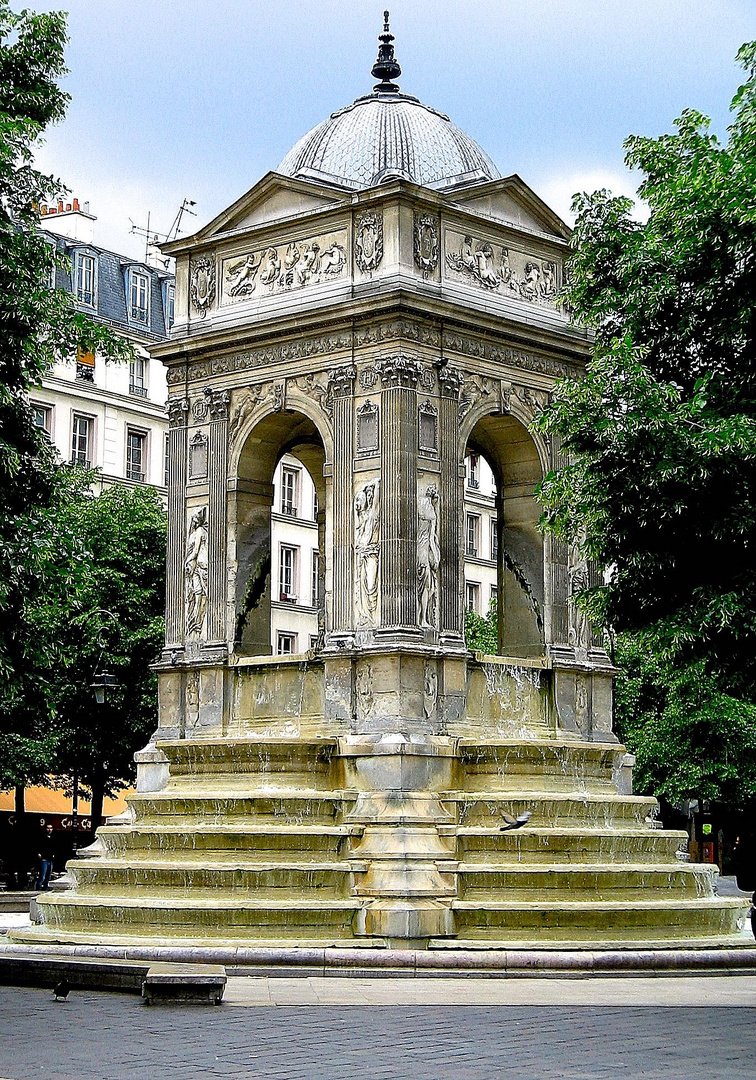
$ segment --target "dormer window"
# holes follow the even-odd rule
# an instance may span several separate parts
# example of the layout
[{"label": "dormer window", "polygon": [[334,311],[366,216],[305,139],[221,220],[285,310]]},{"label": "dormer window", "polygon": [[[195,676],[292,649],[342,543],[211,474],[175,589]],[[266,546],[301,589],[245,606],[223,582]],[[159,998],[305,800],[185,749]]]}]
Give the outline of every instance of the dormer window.
[{"label": "dormer window", "polygon": [[93,256],[82,253],[76,253],[76,295],[79,302],[90,307],[96,307],[96,260]]},{"label": "dormer window", "polygon": [[145,274],[133,270],[130,275],[130,317],[132,321],[146,326],[149,324],[150,278]]},{"label": "dormer window", "polygon": [[175,285],[170,282],[164,282],[164,311],[166,332],[168,333],[174,322],[175,316]]}]

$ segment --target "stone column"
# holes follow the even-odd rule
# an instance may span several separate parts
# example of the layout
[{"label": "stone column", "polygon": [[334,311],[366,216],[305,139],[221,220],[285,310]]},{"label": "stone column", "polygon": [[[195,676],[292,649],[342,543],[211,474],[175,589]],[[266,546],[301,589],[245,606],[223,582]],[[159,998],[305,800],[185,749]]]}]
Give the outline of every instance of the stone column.
[{"label": "stone column", "polygon": [[337,368],[329,374],[333,393],[333,417],[334,445],[332,490],[333,494],[333,532],[332,623],[331,632],[338,636],[349,633],[353,628],[354,565],[352,529],[353,504],[354,406],[354,383],[356,375],[356,368],[350,364]]},{"label": "stone column", "polygon": [[166,592],[166,659],[184,646],[185,598],[184,591],[184,567],[186,536],[186,514],[185,507],[187,460],[187,432],[189,405],[188,400],[182,397],[169,400],[167,407],[169,419],[168,458],[168,525],[166,565],[167,569]]},{"label": "stone column", "polygon": [[379,541],[380,623],[381,630],[419,637],[417,606],[417,462],[418,447],[417,420],[417,394],[418,364],[406,356],[396,356],[385,360],[379,365],[382,386],[380,537]]},{"label": "stone column", "polygon": [[440,630],[445,639],[452,638],[462,642],[461,612],[460,608],[462,563],[460,549],[460,527],[461,513],[459,435],[459,397],[462,380],[458,370],[443,365],[438,372],[441,397],[440,412],[441,496],[440,546],[441,554],[440,581]]},{"label": "stone column", "polygon": [[225,645],[226,633],[225,620],[227,571],[226,558],[227,506],[227,459],[229,410],[230,394],[228,390],[212,390],[208,388],[205,392],[207,398],[209,415],[208,466],[209,497],[208,506],[208,596],[207,619],[207,647],[214,649]]}]

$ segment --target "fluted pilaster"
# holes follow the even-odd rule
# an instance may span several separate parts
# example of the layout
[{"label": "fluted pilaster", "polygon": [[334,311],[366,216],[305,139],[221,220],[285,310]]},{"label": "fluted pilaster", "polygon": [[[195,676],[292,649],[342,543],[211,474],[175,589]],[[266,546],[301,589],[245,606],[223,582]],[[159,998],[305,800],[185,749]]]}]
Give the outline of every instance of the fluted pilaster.
[{"label": "fluted pilaster", "polygon": [[333,395],[334,460],[333,467],[333,623],[332,630],[338,633],[350,630],[353,625],[354,566],[352,528],[353,506],[354,403],[353,399],[356,371],[353,365],[345,365],[330,372],[330,379]]},{"label": "fluted pilaster", "polygon": [[380,511],[380,552],[379,563],[381,610],[380,624],[382,629],[417,628],[417,394],[418,364],[404,355],[384,360],[380,366],[382,390],[382,420],[381,461],[382,488]]},{"label": "fluted pilaster", "polygon": [[440,428],[441,486],[443,497],[439,535],[441,555],[440,578],[440,628],[442,633],[461,635],[461,613],[462,563],[460,555],[461,505],[460,485],[459,422],[459,399],[462,380],[458,371],[445,365],[439,369],[439,382],[441,397],[439,419]]},{"label": "fluted pilaster", "polygon": [[227,458],[229,406],[230,394],[228,390],[208,390],[206,392],[209,418],[208,463],[209,501],[208,506],[208,586],[207,639],[210,644],[225,641],[226,572]]},{"label": "fluted pilaster", "polygon": [[182,397],[169,400],[167,407],[169,418],[168,451],[168,518],[166,568],[166,649],[181,647],[184,641],[185,598],[184,593],[184,564],[186,536],[185,497],[187,462],[187,425],[189,409],[188,399]]}]

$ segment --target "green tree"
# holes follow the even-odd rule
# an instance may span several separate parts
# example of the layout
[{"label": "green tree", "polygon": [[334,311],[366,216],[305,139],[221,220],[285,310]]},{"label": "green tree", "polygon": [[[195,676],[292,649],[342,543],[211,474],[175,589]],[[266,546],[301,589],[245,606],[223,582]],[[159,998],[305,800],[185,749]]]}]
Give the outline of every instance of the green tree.
[{"label": "green tree", "polygon": [[488,655],[495,655],[499,653],[498,640],[498,621],[496,600],[492,598],[487,616],[481,616],[471,609],[465,610],[464,624],[465,641],[468,649],[482,652]]},{"label": "green tree", "polygon": [[[113,485],[101,494],[71,500],[61,514],[60,525],[75,537],[86,557],[70,604],[39,605],[39,619],[52,639],[60,642],[60,664],[48,674],[47,689],[57,741],[54,762],[56,773],[76,777],[92,791],[92,819],[100,818],[103,795],[112,795],[134,776],[133,753],[144,745],[157,723],[157,679],[150,669],[163,643],[164,627],[166,514],[158,494],[151,488],[129,488]],[[115,676],[118,685],[108,691],[104,704],[96,704],[91,686],[94,676],[105,671]]]},{"label": "green tree", "polygon": [[12,12],[8,0],[0,0],[0,761],[5,774],[20,784],[39,775],[49,760],[51,741],[45,734],[44,700],[40,696],[39,671],[56,663],[56,649],[48,637],[31,634],[25,613],[37,596],[61,594],[62,579],[75,577],[79,563],[69,537],[58,533],[54,509],[67,499],[70,486],[78,483],[62,472],[45,434],[35,427],[27,393],[57,361],[72,360],[78,348],[95,350],[105,360],[127,360],[133,351],[127,341],[80,314],[71,295],[50,288],[51,249],[39,233],[38,203],[64,194],[61,182],[34,169],[33,158],[45,128],[62,120],[69,98],[56,84],[65,71],[66,22],[63,13]]},{"label": "green tree", "polygon": [[[748,44],[737,55],[748,76],[732,102],[733,118],[725,144],[710,132],[707,118],[689,109],[676,121],[676,132],[655,139],[632,137],[626,141],[626,163],[644,174],[638,191],[650,211],[645,223],[632,217],[632,201],[600,192],[575,197],[577,217],[565,297],[577,320],[595,331],[595,354],[583,379],[561,385],[554,403],[537,422],[541,431],[562,442],[569,464],[547,476],[540,488],[545,527],[580,547],[609,573],[581,598],[592,618],[621,638],[618,657],[634,660],[618,692],[618,720],[629,745],[647,755],[646,784],[672,794],[698,794],[694,747],[719,755],[707,791],[739,800],[756,791],[752,774],[741,783],[725,778],[725,741],[703,740],[703,729],[716,730],[722,715],[740,718],[733,728],[744,755],[750,754],[756,696],[756,376],[756,44]],[[649,711],[631,691],[658,679],[664,695]],[[660,731],[692,768],[661,753]],[[737,750],[729,740],[729,767]],[[667,726],[653,729],[652,714]]]}]

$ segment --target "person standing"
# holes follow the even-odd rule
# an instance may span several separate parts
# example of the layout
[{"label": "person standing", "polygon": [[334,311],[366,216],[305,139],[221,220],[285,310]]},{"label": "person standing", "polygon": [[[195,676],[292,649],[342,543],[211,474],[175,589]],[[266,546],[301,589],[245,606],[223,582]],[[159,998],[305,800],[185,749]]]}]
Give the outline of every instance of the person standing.
[{"label": "person standing", "polygon": [[36,885],[37,890],[48,890],[53,867],[54,854],[53,833],[53,828],[52,824],[48,823],[41,837],[39,844],[38,858],[40,867]]}]

